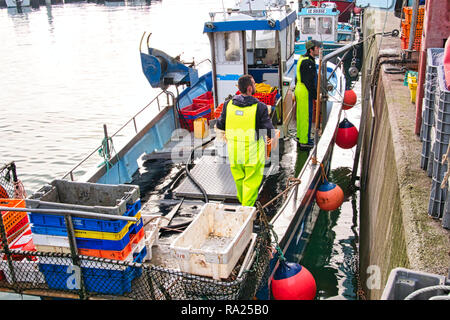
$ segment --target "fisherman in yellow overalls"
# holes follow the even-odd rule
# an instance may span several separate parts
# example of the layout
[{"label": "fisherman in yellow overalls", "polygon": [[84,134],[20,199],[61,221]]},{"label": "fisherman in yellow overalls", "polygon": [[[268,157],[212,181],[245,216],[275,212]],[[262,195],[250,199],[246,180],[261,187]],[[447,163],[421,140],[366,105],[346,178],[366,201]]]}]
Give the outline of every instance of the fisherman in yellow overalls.
[{"label": "fisherman in yellow overalls", "polygon": [[321,42],[314,40],[308,40],[305,45],[307,54],[301,55],[297,63],[296,82],[295,90],[296,104],[297,130],[297,137],[298,141],[302,147],[313,147],[313,142],[311,136],[311,131],[313,112],[313,100],[317,94],[317,88],[316,84],[317,80],[317,75],[315,57],[319,55],[319,49],[321,45]]},{"label": "fisherman in yellow overalls", "polygon": [[231,172],[235,181],[237,192],[237,197],[240,203],[244,206],[253,206],[258,196],[258,191],[263,177],[265,161],[265,144],[264,137],[266,134],[269,139],[272,137],[274,127],[269,117],[267,105],[252,96],[256,91],[254,78],[250,75],[242,75],[238,81],[238,87],[241,93],[240,95],[235,95],[232,100],[225,101],[221,115],[218,120],[216,125],[218,129],[225,130]]}]

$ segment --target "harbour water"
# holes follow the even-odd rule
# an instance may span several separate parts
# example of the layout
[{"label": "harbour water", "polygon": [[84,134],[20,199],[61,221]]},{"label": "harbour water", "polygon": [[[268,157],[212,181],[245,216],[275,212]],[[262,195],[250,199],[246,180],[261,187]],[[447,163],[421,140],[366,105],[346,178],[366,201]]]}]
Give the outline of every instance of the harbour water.
[{"label": "harbour water", "polygon": [[[157,90],[152,89],[142,73],[139,55],[139,44],[144,31],[151,32],[150,45],[164,51],[173,56],[181,55],[181,60],[199,62],[210,57],[208,37],[202,33],[203,22],[209,18],[208,13],[232,5],[235,1],[203,0],[188,1],[166,0],[145,2],[134,0],[125,2],[107,2],[100,4],[83,2],[42,6],[38,9],[24,8],[22,14],[14,8],[0,9],[0,31],[2,42],[0,61],[2,66],[0,110],[2,114],[0,128],[3,138],[0,148],[0,164],[16,161],[18,175],[26,188],[27,194],[31,194],[44,184],[61,177],[99,145],[103,138],[103,125],[107,124],[108,132],[114,132],[149,102],[156,95]],[[358,192],[346,193],[346,200],[340,209],[333,212],[321,212],[317,219],[317,225],[301,263],[313,273],[317,283],[317,300],[338,295],[350,299],[356,299],[354,263],[357,255],[359,207]],[[330,178],[345,183],[353,164],[354,150],[343,150],[336,146],[332,163],[332,174]],[[346,112],[355,126],[359,128],[359,105]],[[125,133],[114,140],[115,149],[119,150],[129,137]],[[205,63],[199,66],[200,72],[210,66]],[[99,156],[93,165],[101,163],[103,159]],[[7,295],[2,299],[15,296]]]}]

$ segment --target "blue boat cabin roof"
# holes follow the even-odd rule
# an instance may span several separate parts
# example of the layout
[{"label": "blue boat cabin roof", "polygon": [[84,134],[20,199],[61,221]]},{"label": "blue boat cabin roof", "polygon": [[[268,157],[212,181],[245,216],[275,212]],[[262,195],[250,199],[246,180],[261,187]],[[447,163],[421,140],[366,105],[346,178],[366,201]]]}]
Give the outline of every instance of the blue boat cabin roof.
[{"label": "blue boat cabin roof", "polygon": [[270,19],[252,20],[239,20],[215,21],[205,22],[203,33],[224,32],[238,31],[249,30],[283,30],[287,28],[290,24],[294,23],[297,18],[296,11],[293,11],[281,20]]}]

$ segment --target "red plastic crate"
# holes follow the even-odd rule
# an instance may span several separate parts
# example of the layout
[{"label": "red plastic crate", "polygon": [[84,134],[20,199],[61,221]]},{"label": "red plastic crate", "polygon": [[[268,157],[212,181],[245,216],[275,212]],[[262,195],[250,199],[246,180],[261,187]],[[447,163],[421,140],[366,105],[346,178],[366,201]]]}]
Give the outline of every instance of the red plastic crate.
[{"label": "red plastic crate", "polygon": [[194,103],[180,110],[180,114],[181,113],[180,117],[183,116],[184,120],[180,118],[180,123],[182,127],[189,130],[189,131],[193,131],[194,130],[193,125],[194,120],[201,117],[205,118],[209,121],[211,118],[211,109],[209,105],[201,104],[196,104]]},{"label": "red plastic crate", "polygon": [[214,118],[217,119],[219,118],[222,112],[223,106],[224,103],[220,104],[216,110],[214,112]]},{"label": "red plastic crate", "polygon": [[207,91],[207,92],[193,99],[193,103],[196,104],[205,104],[210,106],[212,114],[214,111],[214,102],[213,95],[211,91]]},{"label": "red plastic crate", "polygon": [[[266,104],[271,106],[275,105],[276,101],[277,90],[272,91],[274,92],[266,93],[256,92],[253,96],[259,100],[260,101]],[[236,95],[241,94],[239,90],[238,92],[237,90]]]}]

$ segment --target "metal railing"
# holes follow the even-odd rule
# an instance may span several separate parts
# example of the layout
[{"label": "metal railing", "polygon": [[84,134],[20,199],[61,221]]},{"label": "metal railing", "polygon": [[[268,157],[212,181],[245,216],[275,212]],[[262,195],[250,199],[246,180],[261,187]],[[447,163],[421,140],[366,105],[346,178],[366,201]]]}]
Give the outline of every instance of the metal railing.
[{"label": "metal railing", "polygon": [[[112,134],[109,138],[112,138],[119,134],[123,130],[131,123],[133,123],[135,133],[137,134],[139,130],[138,129],[136,121],[137,117],[150,107],[156,104],[158,108],[158,112],[162,111],[160,99],[164,99],[160,96],[165,95],[166,101],[166,106],[174,105],[175,101],[175,96],[168,91],[162,91],[154,98],[144,107],[139,111],[135,115],[119,128],[116,132]],[[62,177],[62,179],[67,179],[69,176],[71,181],[74,181],[74,174],[75,170],[79,168],[83,164],[102,148],[102,145],[100,145],[77,164]]]}]

